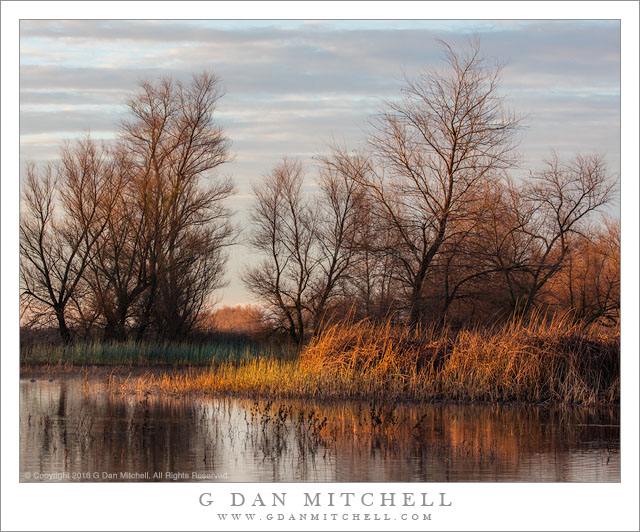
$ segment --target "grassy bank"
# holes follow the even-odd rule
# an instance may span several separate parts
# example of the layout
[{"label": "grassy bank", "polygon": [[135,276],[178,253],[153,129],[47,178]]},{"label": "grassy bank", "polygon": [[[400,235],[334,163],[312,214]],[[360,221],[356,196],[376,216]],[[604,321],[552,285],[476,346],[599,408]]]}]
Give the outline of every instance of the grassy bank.
[{"label": "grassy bank", "polygon": [[209,366],[213,363],[236,362],[247,361],[261,357],[285,359],[295,356],[295,350],[285,345],[256,341],[238,336],[223,336],[212,341],[193,343],[174,343],[98,342],[81,342],[67,346],[51,344],[35,344],[21,347],[21,366],[58,365],[87,366],[91,365],[122,366]]},{"label": "grassy bank", "polygon": [[[176,394],[192,393],[231,394],[252,397],[310,397],[318,399],[365,399],[423,401],[427,400],[506,401],[583,404],[614,403],[619,400],[619,334],[607,329],[580,326],[558,319],[550,323],[537,321],[525,324],[516,322],[489,330],[467,330],[455,334],[363,322],[337,324],[313,339],[296,358],[277,353],[233,352],[225,349],[179,352],[165,360],[187,361],[207,359],[209,368],[195,367],[147,373],[129,378],[110,377],[110,386],[117,391],[138,391],[153,390]],[[139,359],[153,359],[149,352]]]}]

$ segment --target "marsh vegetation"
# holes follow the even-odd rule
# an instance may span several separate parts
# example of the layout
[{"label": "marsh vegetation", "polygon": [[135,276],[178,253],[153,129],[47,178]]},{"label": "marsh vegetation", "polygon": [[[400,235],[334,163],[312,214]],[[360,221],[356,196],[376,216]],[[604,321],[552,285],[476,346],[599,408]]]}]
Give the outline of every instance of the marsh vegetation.
[{"label": "marsh vegetation", "polygon": [[[259,306],[225,310],[213,308],[215,290],[223,286],[228,248],[240,237],[226,202],[234,192],[233,183],[216,172],[232,160],[229,139],[214,115],[223,92],[220,80],[212,72],[195,75],[189,83],[168,79],[142,82],[127,103],[128,113],[114,142],[100,145],[88,136],[64,146],[56,163],[25,168],[20,228],[23,365],[170,367],[122,383],[115,377],[109,386],[160,391],[253,397],[412,401],[449,400],[584,404],[615,403],[619,400],[620,221],[604,215],[615,196],[617,179],[599,153],[577,154],[569,159],[553,154],[525,177],[519,174],[517,146],[523,120],[508,108],[500,87],[500,65],[482,57],[477,41],[459,52],[442,42],[443,63],[406,79],[400,97],[385,104],[372,120],[359,149],[333,144],[310,165],[287,157],[255,182],[243,240],[255,254],[239,275]],[[58,342],[36,340],[48,332],[58,334]],[[312,167],[316,186],[305,187]]]},{"label": "marsh vegetation", "polygon": [[[298,353],[289,344],[267,347],[258,343],[146,346],[133,344],[85,345],[63,348],[25,350],[23,366],[49,364],[53,371],[73,371],[74,365],[112,366],[110,386],[121,391],[156,391],[172,394],[203,394],[260,398],[373,399],[388,401],[422,401],[445,400],[582,404],[615,403],[619,402],[619,337],[606,328],[586,327],[557,318],[552,323],[544,320],[505,324],[498,327],[454,332],[437,329],[424,329],[365,321],[337,323],[325,329]],[[126,368],[149,367],[156,368],[130,378]]]}]

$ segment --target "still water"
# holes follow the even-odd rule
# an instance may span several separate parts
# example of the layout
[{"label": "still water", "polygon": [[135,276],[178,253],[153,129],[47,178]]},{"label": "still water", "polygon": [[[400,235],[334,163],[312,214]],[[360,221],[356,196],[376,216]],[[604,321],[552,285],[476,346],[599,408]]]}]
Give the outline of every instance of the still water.
[{"label": "still water", "polygon": [[47,379],[20,379],[20,480],[26,482],[61,481],[211,481],[234,482],[257,481],[326,482],[383,481],[406,482],[478,481],[487,482],[616,482],[620,481],[619,409],[587,409],[502,405],[461,405],[457,404],[385,405],[351,402],[321,403],[289,400],[261,401],[109,392],[101,382],[58,376],[51,382]]}]

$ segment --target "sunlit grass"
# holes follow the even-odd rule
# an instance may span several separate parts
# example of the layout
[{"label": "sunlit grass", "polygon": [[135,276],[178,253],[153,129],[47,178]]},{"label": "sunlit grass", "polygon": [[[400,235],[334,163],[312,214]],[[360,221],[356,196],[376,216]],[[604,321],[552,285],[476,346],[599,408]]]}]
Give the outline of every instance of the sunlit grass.
[{"label": "sunlit grass", "polygon": [[406,327],[395,327],[389,322],[379,327],[367,321],[337,324],[317,338],[303,354],[302,363],[316,367],[316,371],[361,372],[377,380],[379,393],[405,396],[415,399],[449,399],[473,401],[514,401],[582,403],[613,402],[619,400],[619,333],[608,329],[582,326],[560,316],[548,321],[538,315],[524,322],[517,319],[496,328],[465,330],[455,334],[428,329],[410,329]]},{"label": "sunlit grass", "polygon": [[421,401],[442,400],[588,404],[617,402],[619,398],[619,332],[612,329],[582,326],[559,316],[550,321],[536,317],[525,322],[515,320],[505,325],[488,329],[474,329],[457,332],[396,326],[389,321],[380,325],[368,320],[338,323],[321,332],[297,355],[283,347],[266,347],[259,344],[143,345],[130,344],[82,345],[61,350],[26,352],[23,357],[23,363],[55,363],[56,359],[67,364],[166,365],[170,368],[125,379],[114,373],[108,383],[113,390],[141,392],[151,390],[174,394],[201,393],[273,398],[298,397],[321,399],[377,399],[389,401]]}]

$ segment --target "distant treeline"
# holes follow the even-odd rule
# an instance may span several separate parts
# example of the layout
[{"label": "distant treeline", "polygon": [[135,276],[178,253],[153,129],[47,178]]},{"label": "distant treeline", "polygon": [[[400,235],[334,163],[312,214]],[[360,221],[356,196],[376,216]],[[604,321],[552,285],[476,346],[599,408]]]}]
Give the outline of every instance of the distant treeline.
[{"label": "distant treeline", "polygon": [[[427,323],[457,328],[541,311],[568,314],[575,320],[616,324],[619,311],[620,257],[619,220],[593,216],[612,199],[617,181],[598,154],[578,155],[566,162],[554,154],[542,169],[523,181],[509,177],[517,162],[516,140],[521,120],[506,109],[499,88],[500,68],[482,59],[477,42],[459,54],[443,43],[444,65],[407,80],[399,100],[388,103],[371,122],[361,149],[353,150],[335,144],[316,161],[316,187],[305,193],[305,169],[301,161],[286,159],[252,187],[255,197],[247,229],[248,243],[262,257],[242,271],[242,280],[260,304],[271,329],[284,331],[298,345],[336,318],[392,320],[413,326]],[[217,77],[204,72],[187,85],[169,80],[142,83],[129,103],[129,118],[121,124],[118,140],[104,147],[87,137],[63,147],[59,161],[41,168],[29,165],[24,177],[20,226],[22,326],[57,327],[65,344],[75,335],[99,337],[109,340],[181,340],[198,327],[216,328],[215,320],[203,319],[203,309],[224,279],[227,248],[237,237],[225,201],[234,193],[231,181],[214,177],[211,171],[230,160],[228,139],[212,116],[222,93]],[[236,320],[228,311],[226,323]]]}]

